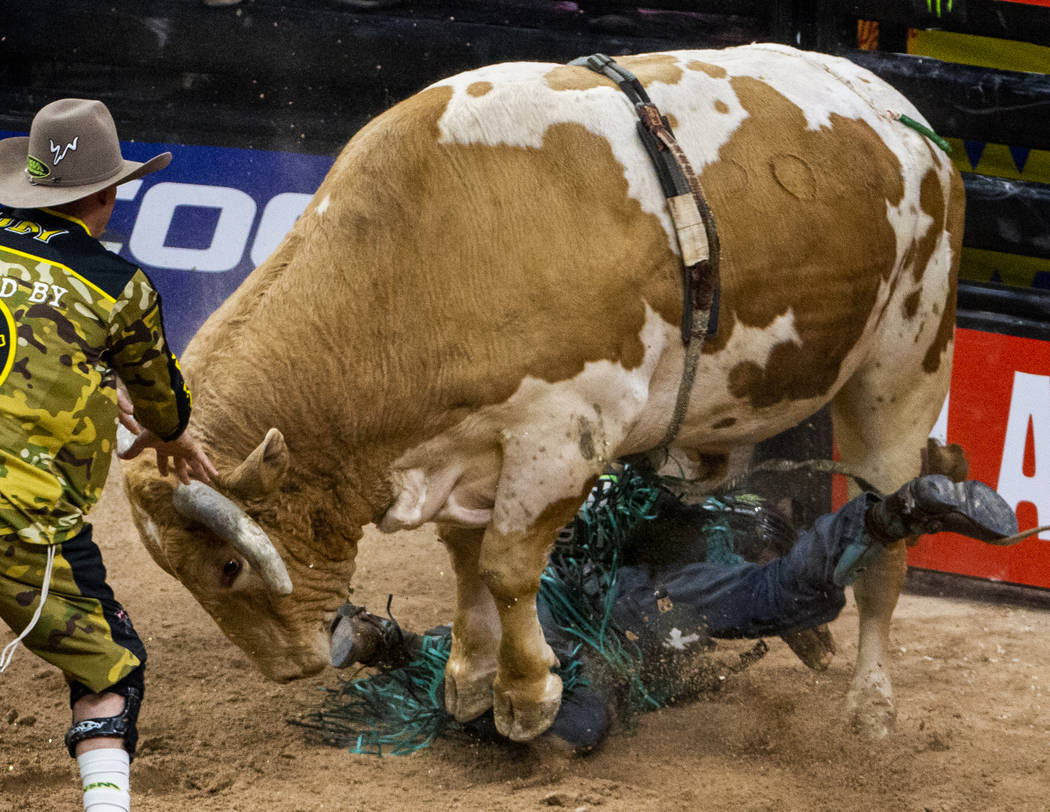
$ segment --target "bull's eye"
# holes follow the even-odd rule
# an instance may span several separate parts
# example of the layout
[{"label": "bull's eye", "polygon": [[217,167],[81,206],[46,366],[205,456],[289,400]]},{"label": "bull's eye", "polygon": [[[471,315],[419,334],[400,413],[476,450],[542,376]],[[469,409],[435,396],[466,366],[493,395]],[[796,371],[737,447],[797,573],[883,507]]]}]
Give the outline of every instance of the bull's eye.
[{"label": "bull's eye", "polygon": [[236,559],[231,559],[225,563],[222,570],[223,576],[227,581],[232,582],[242,569],[242,563]]}]

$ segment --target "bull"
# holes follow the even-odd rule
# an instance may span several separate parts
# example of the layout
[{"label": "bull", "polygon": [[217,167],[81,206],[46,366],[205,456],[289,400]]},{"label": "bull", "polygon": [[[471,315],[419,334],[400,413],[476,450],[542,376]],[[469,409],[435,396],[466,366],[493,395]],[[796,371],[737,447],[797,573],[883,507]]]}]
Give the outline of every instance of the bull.
[{"label": "bull", "polygon": [[[468,720],[493,707],[499,731],[515,740],[532,739],[552,723],[562,688],[536,617],[535,595],[551,542],[610,462],[660,444],[674,409],[683,367],[681,258],[663,192],[636,131],[635,109],[612,81],[583,67],[515,62],[490,66],[442,80],[374,119],[348,142],[293,230],[197,332],[182,361],[195,396],[192,426],[223,474],[219,493],[196,484],[186,490],[139,459],[125,465],[126,488],[141,538],[157,563],[186,586],[226,633],[269,678],[285,681],[313,674],[329,663],[329,626],[352,578],[358,539],[368,523],[390,532],[434,522],[456,572],[457,596],[445,702],[457,719]],[[711,456],[772,436],[829,404],[841,459],[886,492],[919,473],[920,451],[948,393],[964,200],[960,176],[940,149],[896,117],[923,118],[906,99],[870,73],[841,58],[762,44],[717,51],[685,51],[621,57],[672,125],[714,212],[722,251],[717,333],[706,340],[674,447]],[[875,736],[887,733],[896,713],[886,664],[889,625],[905,571],[904,546],[898,545],[854,587],[860,616],[859,649],[846,705],[856,725]]]}]

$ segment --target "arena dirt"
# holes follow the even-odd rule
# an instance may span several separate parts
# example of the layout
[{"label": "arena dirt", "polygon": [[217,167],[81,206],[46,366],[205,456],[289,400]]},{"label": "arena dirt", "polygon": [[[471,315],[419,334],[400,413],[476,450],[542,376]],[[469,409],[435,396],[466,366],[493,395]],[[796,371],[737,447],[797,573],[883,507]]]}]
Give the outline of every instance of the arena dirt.
[{"label": "arena dirt", "polygon": [[[309,732],[288,722],[319,704],[322,686],[335,684],[337,673],[282,686],[265,681],[176,581],[157,568],[138,541],[116,478],[92,517],[115,587],[150,650],[140,754],[133,765],[133,808],[142,812],[176,810],[364,810],[600,810],[604,811],[728,809],[755,810],[1047,810],[1050,799],[1050,612],[941,597],[902,596],[891,636],[891,666],[899,707],[898,730],[887,742],[863,743],[846,730],[840,715],[855,650],[856,612],[852,602],[832,627],[840,650],[828,672],[807,671],[778,639],[763,660],[705,701],[648,714],[630,731],[620,731],[594,756],[572,760],[547,747],[443,741],[410,757],[361,757],[311,741]],[[60,742],[69,721],[64,684],[58,673],[23,649],[0,683],[0,810],[79,810],[77,773]],[[453,581],[442,549],[425,530],[389,537],[370,534],[359,558],[355,600],[379,610],[393,592],[395,616],[415,629],[449,620]]]}]

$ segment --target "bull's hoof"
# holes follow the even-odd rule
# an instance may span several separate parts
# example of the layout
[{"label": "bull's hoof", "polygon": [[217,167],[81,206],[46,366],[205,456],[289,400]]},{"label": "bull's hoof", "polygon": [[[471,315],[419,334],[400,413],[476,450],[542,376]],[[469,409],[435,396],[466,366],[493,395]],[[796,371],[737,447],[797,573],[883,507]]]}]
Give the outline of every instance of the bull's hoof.
[{"label": "bull's hoof", "polygon": [[816,627],[785,632],[780,636],[805,665],[814,671],[825,671],[831,664],[836,648],[830,629],[825,625]]},{"label": "bull's hoof", "polygon": [[455,672],[450,667],[446,670],[445,687],[445,703],[447,711],[459,722],[464,723],[477,718],[493,706],[493,682],[495,671],[489,671],[477,676],[471,676],[461,672]]},{"label": "bull's hoof", "polygon": [[873,690],[862,691],[852,691],[848,694],[846,706],[849,730],[861,738],[870,741],[877,741],[885,739],[894,731],[896,723],[896,710],[892,698]]},{"label": "bull's hoof", "polygon": [[538,691],[531,688],[526,691],[510,690],[502,689],[498,675],[493,688],[494,706],[494,719],[498,731],[512,741],[530,741],[546,731],[553,723],[558,713],[561,703],[562,681],[557,675],[548,672]]}]

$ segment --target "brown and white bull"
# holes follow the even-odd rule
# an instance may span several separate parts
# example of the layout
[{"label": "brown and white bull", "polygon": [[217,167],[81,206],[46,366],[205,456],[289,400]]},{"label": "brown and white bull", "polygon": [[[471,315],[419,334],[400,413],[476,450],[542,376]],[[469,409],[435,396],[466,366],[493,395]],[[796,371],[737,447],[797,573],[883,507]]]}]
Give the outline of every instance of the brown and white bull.
[{"label": "brown and white bull", "polygon": [[[226,478],[233,513],[215,519],[199,487],[173,500],[177,484],[139,461],[126,466],[127,487],[143,540],[157,563],[185,584],[226,633],[271,679],[288,680],[318,672],[329,660],[329,622],[346,595],[362,526],[373,522],[386,532],[436,522],[456,572],[458,597],[447,677],[447,707],[463,721],[493,705],[499,730],[520,741],[542,733],[558,710],[561,686],[536,617],[535,594],[551,541],[610,462],[658,444],[669,423],[682,371],[680,263],[676,239],[656,175],[637,135],[635,111],[614,83],[582,67],[517,62],[490,66],[441,81],[377,117],[350,140],[290,235],[199,330],[183,360],[195,396],[193,426]],[[720,329],[705,346],[676,446],[716,455],[785,430],[830,402],[840,457],[886,491],[919,473],[920,453],[948,390],[963,209],[961,179],[943,152],[891,114],[921,115],[891,87],[848,61],[772,44],[717,51],[686,51],[621,58],[667,117],[698,175],[716,219],[722,247]],[[861,618],[856,674],[847,702],[857,723],[876,735],[887,731],[895,711],[886,666],[889,623],[904,573],[904,550],[896,548],[854,588]],[[247,534],[254,547],[230,543]]]}]

